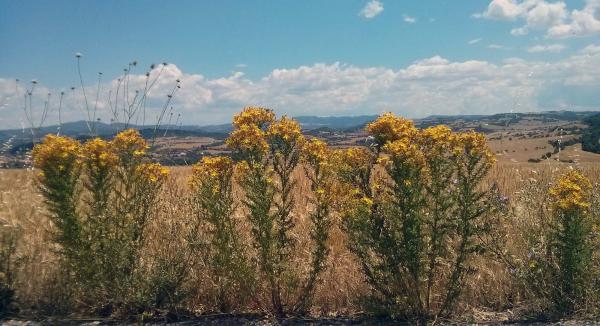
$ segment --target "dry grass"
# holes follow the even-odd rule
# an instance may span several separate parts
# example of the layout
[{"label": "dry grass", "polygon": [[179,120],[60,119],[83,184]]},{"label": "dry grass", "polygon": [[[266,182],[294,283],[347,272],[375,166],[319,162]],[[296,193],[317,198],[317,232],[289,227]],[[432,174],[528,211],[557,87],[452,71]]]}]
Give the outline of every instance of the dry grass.
[{"label": "dry grass", "polygon": [[[34,182],[34,170],[0,170],[0,219],[3,228],[10,228],[19,234],[19,243],[16,258],[19,264],[16,283],[17,299],[25,308],[40,303],[40,299],[48,298],[48,289],[57,270],[57,261],[49,244],[48,231],[51,226],[45,214],[41,197],[36,190]],[[337,224],[329,241],[331,249],[327,269],[322,276],[322,281],[316,291],[313,313],[318,315],[347,314],[360,310],[357,299],[368,291],[357,262],[347,249],[345,236]],[[186,259],[181,257],[183,242],[180,236],[189,226],[193,216],[185,198],[188,192],[187,179],[190,172],[190,167],[174,167],[172,171],[171,178],[164,190],[153,224],[150,228],[145,252],[148,256],[166,259]],[[462,309],[484,309],[505,310],[511,303],[520,299],[514,296],[514,285],[505,266],[492,260],[482,258],[477,260],[477,272],[467,284]],[[524,182],[532,178],[541,183],[549,183],[570,165],[553,161],[542,163],[500,163],[490,173],[488,181],[497,183],[502,193],[511,199],[517,195]],[[296,193],[296,203],[294,236],[298,241],[298,258],[294,263],[301,269],[306,267],[309,256],[308,235],[309,223],[307,215],[308,201],[304,194],[308,193],[308,182],[300,169],[295,176],[299,181]],[[189,309],[201,312],[211,305],[202,289],[206,281],[206,272],[198,261],[193,261],[191,277],[187,281],[187,287],[193,290],[194,295],[185,303]],[[576,164],[593,183],[600,183],[600,162],[587,162]],[[241,219],[242,211],[237,214],[239,232],[243,235],[245,244],[250,247],[249,225]],[[257,310],[265,304],[260,297],[246,306]],[[507,240],[507,245],[519,246],[518,242]],[[509,232],[519,232],[508,227]]]}]

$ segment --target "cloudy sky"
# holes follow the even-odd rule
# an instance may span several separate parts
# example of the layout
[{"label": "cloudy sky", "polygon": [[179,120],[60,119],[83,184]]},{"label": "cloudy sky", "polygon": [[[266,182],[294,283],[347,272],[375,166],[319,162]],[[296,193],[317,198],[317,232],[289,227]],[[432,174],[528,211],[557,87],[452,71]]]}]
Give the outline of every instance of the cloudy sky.
[{"label": "cloudy sky", "polygon": [[[203,125],[230,121],[232,114],[248,104],[272,107],[278,114],[319,116],[373,114],[390,111],[414,118],[435,114],[482,114],[499,112],[552,110],[557,109],[600,110],[600,0],[559,1],[547,0],[441,0],[419,1],[373,0],[191,1],[126,1],[112,0],[62,1],[0,0],[0,129],[28,125],[24,112],[24,93],[36,82],[31,98],[31,120],[40,121],[46,100],[49,110],[45,125],[57,122],[60,93],[64,92],[61,110],[62,121],[84,120],[87,115],[81,80],[84,86],[89,108],[96,106],[98,118],[108,122],[111,118],[123,119],[123,105],[135,108],[149,80],[152,86],[146,98],[147,123],[154,123],[178,81],[180,86],[167,105],[167,111],[181,116],[181,123]],[[76,53],[80,53],[81,81],[78,72]],[[122,81],[127,68],[127,89]]]}]

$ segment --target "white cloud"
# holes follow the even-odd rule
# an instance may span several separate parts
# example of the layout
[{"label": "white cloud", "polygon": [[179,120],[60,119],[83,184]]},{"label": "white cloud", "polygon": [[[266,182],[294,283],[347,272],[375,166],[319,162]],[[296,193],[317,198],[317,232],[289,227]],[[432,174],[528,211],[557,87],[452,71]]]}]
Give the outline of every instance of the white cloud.
[{"label": "white cloud", "polygon": [[560,52],[566,48],[565,45],[561,44],[551,44],[549,45],[536,45],[528,48],[527,52],[532,53],[549,52],[556,53]]},{"label": "white cloud", "polygon": [[384,9],[383,3],[377,0],[371,0],[365,5],[359,13],[359,15],[360,15],[368,19],[374,18],[375,17],[382,13]]},{"label": "white cloud", "polygon": [[[180,79],[182,88],[175,96],[172,103],[175,114],[180,113],[185,124],[208,124],[229,122],[234,113],[248,105],[260,105],[274,108],[278,114],[299,115],[342,115],[375,114],[389,110],[413,118],[423,117],[432,114],[484,114],[509,111],[518,103],[516,110],[529,111],[568,108],[597,109],[600,105],[600,97],[595,90],[600,82],[600,45],[590,45],[573,55],[555,62],[535,61],[513,58],[497,64],[479,60],[454,61],[438,56],[422,59],[397,70],[381,67],[360,67],[339,63],[320,63],[292,68],[275,69],[261,78],[251,79],[239,72],[219,78],[210,79],[200,74],[184,72],[172,64],[166,67],[148,99],[146,124],[153,124],[176,79]],[[16,93],[14,79],[0,79],[0,128],[13,128],[22,122],[22,93]],[[81,108],[82,99],[80,89],[65,96],[62,115],[64,121],[83,120],[85,115]],[[110,114],[107,90],[116,86],[116,79],[105,83],[97,115],[104,121],[110,121]],[[47,91],[40,83],[34,97],[34,111],[38,115]],[[130,92],[144,87],[145,75],[131,75]],[[53,109],[46,124],[55,123],[57,118],[57,98],[54,94],[51,103]],[[90,83],[87,94],[94,94],[96,86]],[[158,74],[158,67],[151,72],[152,78]],[[55,95],[61,90],[51,90]]]},{"label": "white cloud", "polygon": [[567,23],[554,25],[548,31],[548,36],[554,38],[565,38],[579,36],[600,35],[600,0],[586,0],[586,4],[582,10],[573,10],[570,15],[570,19]]},{"label": "white cloud", "polygon": [[417,22],[417,18],[404,14],[403,17],[404,22],[411,24],[413,24]]},{"label": "white cloud", "polygon": [[478,18],[485,18],[499,20],[514,20],[518,17],[522,15],[524,8],[515,0],[494,0],[490,2],[487,8],[483,13],[473,15]]},{"label": "white cloud", "polygon": [[511,29],[510,33],[514,36],[523,36],[528,34],[529,32],[528,28],[524,26],[525,27],[515,28]]},{"label": "white cloud", "polygon": [[483,39],[481,38],[478,38],[470,40],[467,42],[469,45],[473,45],[478,43]]},{"label": "white cloud", "polygon": [[492,0],[484,12],[474,14],[473,17],[497,20],[512,21],[522,21],[524,25],[511,29],[510,33],[515,36],[527,35],[531,31],[544,31],[547,38],[565,38],[579,36],[588,36],[600,34],[600,0],[585,0],[585,5],[581,10],[576,9],[569,11],[565,2],[562,1],[550,2],[543,0]]},{"label": "white cloud", "polygon": [[507,47],[503,45],[495,44],[490,44],[489,43],[488,48],[493,49],[507,49]]}]

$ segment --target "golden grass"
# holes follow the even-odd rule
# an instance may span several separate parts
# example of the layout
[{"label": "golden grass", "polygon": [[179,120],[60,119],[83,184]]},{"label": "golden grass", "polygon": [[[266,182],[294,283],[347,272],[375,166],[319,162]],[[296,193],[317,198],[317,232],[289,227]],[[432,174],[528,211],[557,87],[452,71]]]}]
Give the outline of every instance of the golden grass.
[{"label": "golden grass", "polygon": [[[37,192],[34,181],[34,170],[0,170],[0,220],[3,228],[11,228],[20,235],[16,257],[19,268],[15,285],[19,302],[29,305],[36,304],[45,294],[57,269],[56,257],[53,253],[48,236],[51,225],[46,217],[41,197]],[[192,211],[185,199],[188,192],[187,178],[190,173],[190,167],[174,167],[165,188],[148,234],[148,242],[144,250],[148,255],[168,259],[191,259],[192,273],[187,286],[195,291],[191,299],[186,302],[189,309],[200,312],[210,305],[203,287],[206,281],[206,270],[192,257],[180,257],[182,242],[181,235],[193,219]],[[317,289],[312,312],[319,315],[344,314],[355,312],[360,309],[356,299],[368,291],[356,260],[346,248],[345,236],[337,222],[329,242],[331,250],[326,270],[321,277],[322,281]],[[514,286],[505,267],[496,262],[481,258],[476,260],[477,271],[467,284],[462,309],[485,308],[498,310],[505,309],[508,303],[514,300]],[[549,161],[545,163],[499,163],[489,174],[488,183],[497,183],[502,193],[511,199],[516,196],[525,182],[532,179],[542,183],[548,183],[570,166],[566,164]],[[298,257],[294,264],[302,270],[310,257],[308,242],[309,221],[307,215],[308,203],[307,196],[309,184],[300,168],[295,175],[299,183],[295,193],[296,203],[294,236],[298,241]],[[594,184],[600,183],[600,162],[585,162],[576,165]],[[237,215],[239,230],[247,247],[251,247],[248,223],[241,218],[243,212],[239,211]],[[264,298],[259,297],[248,305],[252,309],[262,307]],[[507,244],[517,246],[519,242],[508,239]]]}]

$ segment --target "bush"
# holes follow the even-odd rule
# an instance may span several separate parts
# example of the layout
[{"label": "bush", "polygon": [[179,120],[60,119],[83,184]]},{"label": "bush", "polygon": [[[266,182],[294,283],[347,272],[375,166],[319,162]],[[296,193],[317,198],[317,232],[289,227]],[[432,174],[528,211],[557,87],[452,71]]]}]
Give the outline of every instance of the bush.
[{"label": "bush", "polygon": [[597,281],[597,271],[600,266],[598,258],[598,249],[600,242],[598,227],[600,221],[597,191],[578,170],[570,170],[548,185],[532,179],[520,192],[521,196],[516,203],[520,216],[516,221],[516,226],[521,233],[523,244],[521,252],[509,252],[507,261],[518,280],[522,282],[525,294],[536,309],[548,316],[570,315],[575,312],[582,314],[594,314],[598,308],[597,302],[600,292],[600,287]]},{"label": "bush", "polygon": [[211,286],[217,309],[222,312],[230,312],[236,302],[245,302],[252,293],[254,281],[251,274],[251,270],[239,234],[234,217],[235,205],[233,195],[233,181],[234,165],[231,159],[227,157],[204,157],[201,162],[194,165],[190,181],[193,193],[194,210],[197,217],[197,232],[203,230],[208,239],[204,239],[199,234],[195,234],[192,241],[205,252],[205,264],[210,268]]},{"label": "bush", "polygon": [[[481,183],[495,160],[487,146],[484,135],[472,132],[455,134],[445,126],[430,127],[422,131],[416,129],[410,121],[386,114],[367,126],[367,130],[373,137],[372,150],[354,148],[342,152],[340,179],[353,189],[351,202],[344,215],[344,224],[350,243],[350,249],[359,259],[367,280],[376,294],[373,299],[378,303],[377,309],[396,317],[426,319],[451,313],[464,285],[465,280],[474,270],[470,264],[472,256],[484,250],[482,239],[488,234],[487,218],[493,211],[493,191],[481,189]],[[377,175],[379,165],[383,170]]]},{"label": "bush", "polygon": [[593,222],[590,215],[590,197],[591,183],[579,171],[572,170],[561,176],[553,187],[549,190],[549,194],[552,199],[553,225],[554,230],[550,235],[551,242],[550,249],[557,263],[552,266],[553,273],[557,279],[552,296],[557,310],[562,313],[570,313],[586,299],[585,293],[589,285],[590,269],[590,261],[592,257],[592,245],[593,237],[592,230]]},{"label": "bush", "polygon": [[[325,257],[327,252],[325,244],[329,230],[329,200],[317,193],[315,203],[316,210],[311,214],[311,234],[315,247],[313,253],[312,269],[304,286],[297,271],[291,268],[291,262],[295,257],[296,240],[290,234],[295,225],[292,213],[295,207],[293,192],[297,183],[293,175],[301,160],[305,140],[298,123],[286,117],[276,120],[272,111],[267,109],[248,107],[233,118],[234,129],[227,140],[227,145],[232,149],[234,158],[240,160],[237,166],[238,181],[244,191],[242,202],[248,211],[247,217],[250,222],[253,244],[257,252],[257,260],[268,287],[272,310],[278,316],[306,309],[312,295],[318,274],[323,270]],[[308,173],[313,177],[312,188],[317,192],[326,182],[323,169],[315,170],[317,166],[325,165],[325,160],[314,152],[307,155]],[[322,146],[313,142],[314,147]]]},{"label": "bush", "polygon": [[157,200],[157,196],[168,171],[158,164],[147,162],[146,153],[147,145],[136,130],[127,130],[120,133],[110,142],[95,138],[82,145],[71,138],[48,135],[41,144],[35,146],[33,153],[35,167],[40,170],[38,183],[50,213],[50,217],[56,229],[52,240],[58,245],[66,275],[73,275],[72,285],[80,292],[82,301],[107,313],[126,302],[135,290],[131,288],[140,258],[139,252],[144,241],[144,233]]}]

